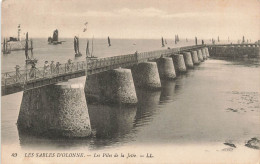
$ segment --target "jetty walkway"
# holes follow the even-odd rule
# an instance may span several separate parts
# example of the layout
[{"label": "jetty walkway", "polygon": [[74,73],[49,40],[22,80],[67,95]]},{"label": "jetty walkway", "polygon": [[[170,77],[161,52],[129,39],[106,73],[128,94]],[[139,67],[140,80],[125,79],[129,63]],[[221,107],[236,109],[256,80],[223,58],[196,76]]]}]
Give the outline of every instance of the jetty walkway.
[{"label": "jetty walkway", "polygon": [[51,68],[45,71],[44,67],[40,67],[22,70],[18,67],[17,69],[11,72],[1,72],[1,82],[2,96],[22,91],[28,90],[45,86],[61,82],[67,81],[67,80],[83,76],[87,76],[118,68],[130,68],[134,65],[144,62],[151,61],[163,57],[168,57],[174,54],[179,54],[187,51],[191,51],[196,50],[207,47],[209,52],[213,56],[230,56],[230,54],[234,55],[241,55],[249,53],[249,56],[259,56],[259,45],[253,44],[223,44],[219,45],[198,45],[176,48],[146,52],[136,53],[132,54],[109,57],[104,58],[100,58],[77,62],[67,63],[60,64],[60,65],[55,67],[55,69]]},{"label": "jetty walkway", "polygon": [[158,58],[172,55],[174,53],[178,53],[182,51],[195,49],[205,47],[201,45],[197,46],[190,46],[179,48],[175,48],[171,49],[146,52],[137,53],[125,55],[116,56],[104,58],[91,59],[85,61],[73,62],[69,64],[67,63],[60,64],[58,67],[53,70],[50,68],[47,70],[44,69],[44,67],[39,67],[32,69],[22,70],[18,69],[14,71],[1,73],[1,82],[2,96],[22,91],[62,82],[71,79],[83,76],[90,75],[114,69],[121,67],[122,68],[130,67],[136,64],[146,61]]}]

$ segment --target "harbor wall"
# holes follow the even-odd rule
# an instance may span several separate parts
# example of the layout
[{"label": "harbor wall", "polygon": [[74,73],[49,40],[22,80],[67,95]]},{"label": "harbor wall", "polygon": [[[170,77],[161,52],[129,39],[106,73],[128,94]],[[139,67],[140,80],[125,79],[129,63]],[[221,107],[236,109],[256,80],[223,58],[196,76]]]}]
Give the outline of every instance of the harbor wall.
[{"label": "harbor wall", "polygon": [[238,58],[242,58],[246,57],[253,58],[259,58],[260,56],[260,47],[254,46],[248,45],[250,46],[243,45],[245,46],[235,46],[229,45],[231,46],[209,46],[208,49],[209,52],[212,57],[223,57]]},{"label": "harbor wall", "polygon": [[[25,50],[25,40],[21,41],[15,41],[7,42],[7,46],[6,46],[8,51],[14,51]],[[33,48],[30,41],[28,43],[28,48],[29,50]],[[4,50],[3,45],[2,43],[1,46],[2,51]]]}]

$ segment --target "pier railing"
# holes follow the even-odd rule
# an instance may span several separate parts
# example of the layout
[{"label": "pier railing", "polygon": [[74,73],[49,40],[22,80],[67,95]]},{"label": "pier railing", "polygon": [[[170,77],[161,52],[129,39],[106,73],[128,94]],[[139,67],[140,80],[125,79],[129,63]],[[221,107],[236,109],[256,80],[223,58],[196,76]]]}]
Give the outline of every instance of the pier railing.
[{"label": "pier railing", "polygon": [[136,64],[154,59],[161,57],[169,56],[174,53],[178,53],[181,51],[190,50],[206,46],[204,45],[200,45],[198,46],[189,46],[180,48],[176,48],[163,50],[152,51],[148,52],[144,52],[125,55],[93,59],[84,61],[74,62],[57,65],[51,65],[46,68],[42,67],[32,68],[24,70],[20,70],[18,67],[15,71],[2,73],[1,81],[2,83],[2,87],[13,85],[24,85],[29,82],[39,81],[40,80],[51,79],[57,77],[64,76],[70,74],[81,72],[85,72],[89,75],[109,70],[121,67],[129,67]]}]

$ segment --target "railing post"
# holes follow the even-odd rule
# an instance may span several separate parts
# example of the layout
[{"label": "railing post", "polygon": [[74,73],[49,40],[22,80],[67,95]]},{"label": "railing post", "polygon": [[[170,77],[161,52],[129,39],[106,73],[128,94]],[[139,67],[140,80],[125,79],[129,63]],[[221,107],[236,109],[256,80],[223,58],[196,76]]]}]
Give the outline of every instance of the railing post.
[{"label": "railing post", "polygon": [[25,80],[27,83],[27,70],[26,68],[26,72],[25,76],[26,76]]},{"label": "railing post", "polygon": [[37,77],[36,72],[36,68],[34,68],[33,71],[34,75],[33,73],[34,77],[34,79],[36,79],[36,75]]},{"label": "railing post", "polygon": [[138,52],[136,50],[134,57],[135,55],[136,64],[138,64]]},{"label": "railing post", "polygon": [[18,82],[19,70],[20,66],[19,68],[19,65],[16,65],[15,70],[16,68],[16,82]]},{"label": "railing post", "polygon": [[4,81],[5,85],[4,83],[5,89],[4,93],[5,91],[6,93],[6,85],[7,81],[6,83],[6,77]]}]

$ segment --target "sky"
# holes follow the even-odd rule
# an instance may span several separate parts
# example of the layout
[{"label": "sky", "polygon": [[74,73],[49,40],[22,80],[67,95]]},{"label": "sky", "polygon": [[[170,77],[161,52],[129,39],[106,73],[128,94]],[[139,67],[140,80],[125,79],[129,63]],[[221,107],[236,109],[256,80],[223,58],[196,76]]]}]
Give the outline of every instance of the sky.
[{"label": "sky", "polygon": [[[104,38],[108,36],[112,38],[158,38],[162,37],[169,38],[173,38],[176,33],[182,38],[193,38],[196,36],[202,39],[219,38],[241,39],[243,35],[248,39],[257,40],[260,38],[260,0],[180,0],[4,0],[2,3],[2,19],[1,23],[2,29],[2,36],[6,37],[13,36],[17,37],[17,25],[21,23],[22,33],[22,37],[26,31],[30,37],[41,37],[46,38],[51,35],[55,29],[59,29],[59,37],[65,38],[77,35],[81,37],[87,37]],[[83,32],[85,22],[88,22],[87,31]]]}]

